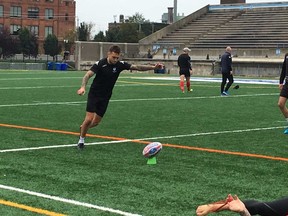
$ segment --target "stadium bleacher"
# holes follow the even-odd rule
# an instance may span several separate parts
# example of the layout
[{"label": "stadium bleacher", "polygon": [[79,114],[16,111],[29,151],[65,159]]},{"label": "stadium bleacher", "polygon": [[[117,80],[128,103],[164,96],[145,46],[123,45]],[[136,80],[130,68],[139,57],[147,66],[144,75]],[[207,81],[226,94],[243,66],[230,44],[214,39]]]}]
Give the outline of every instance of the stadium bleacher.
[{"label": "stadium bleacher", "polygon": [[241,55],[245,54],[253,56],[257,53],[261,56],[267,55],[271,56],[276,55],[275,49],[288,49],[288,4],[284,2],[277,3],[260,3],[246,4],[224,5],[211,5],[206,6],[207,11],[203,10],[201,14],[196,16],[192,14],[186,17],[187,22],[182,21],[183,25],[179,25],[180,20],[170,25],[179,26],[169,31],[169,27],[164,28],[162,34],[157,33],[158,37],[153,35],[145,39],[141,49],[141,41],[139,42],[141,51],[147,50],[147,40],[150,37],[150,44],[157,45],[163,48],[170,48],[177,47],[179,52],[186,45],[195,51],[200,50],[202,55],[208,51],[215,56],[222,52],[224,47],[231,46]]}]

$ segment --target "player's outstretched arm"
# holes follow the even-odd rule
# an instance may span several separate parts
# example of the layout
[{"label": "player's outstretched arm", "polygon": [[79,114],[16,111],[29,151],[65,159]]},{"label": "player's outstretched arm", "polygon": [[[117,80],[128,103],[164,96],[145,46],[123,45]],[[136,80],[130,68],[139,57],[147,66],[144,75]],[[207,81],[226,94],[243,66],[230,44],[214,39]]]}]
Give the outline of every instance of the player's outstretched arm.
[{"label": "player's outstretched arm", "polygon": [[154,65],[131,65],[130,70],[146,71],[151,70],[157,69],[161,69],[165,66],[163,64],[159,63],[158,63]]},{"label": "player's outstretched arm", "polygon": [[196,213],[197,216],[205,216],[209,214],[209,213],[222,211],[224,210],[228,210],[239,213],[242,216],[251,216],[249,212],[246,208],[244,204],[235,194],[234,198],[233,196],[229,194],[226,199],[226,200],[219,201],[214,203],[203,205],[198,206]]}]

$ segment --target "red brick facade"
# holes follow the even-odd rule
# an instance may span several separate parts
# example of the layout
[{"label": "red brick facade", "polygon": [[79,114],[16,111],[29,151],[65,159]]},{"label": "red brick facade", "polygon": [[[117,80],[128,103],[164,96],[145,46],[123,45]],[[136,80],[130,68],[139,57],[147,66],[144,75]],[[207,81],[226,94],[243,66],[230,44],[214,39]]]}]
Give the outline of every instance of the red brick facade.
[{"label": "red brick facade", "polygon": [[17,29],[26,27],[32,31],[38,36],[39,46],[40,50],[42,49],[42,45],[47,35],[52,33],[57,36],[59,42],[64,44],[64,40],[66,40],[65,36],[76,28],[75,25],[76,16],[75,12],[76,4],[75,0],[0,0],[0,27],[6,27],[10,29],[11,34],[15,33]]}]

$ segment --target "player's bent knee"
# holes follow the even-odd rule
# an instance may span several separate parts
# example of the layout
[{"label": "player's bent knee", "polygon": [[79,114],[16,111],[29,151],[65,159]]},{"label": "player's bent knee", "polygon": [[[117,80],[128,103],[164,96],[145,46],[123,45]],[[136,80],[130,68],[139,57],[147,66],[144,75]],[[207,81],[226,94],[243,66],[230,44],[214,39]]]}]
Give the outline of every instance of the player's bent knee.
[{"label": "player's bent knee", "polygon": [[278,106],[280,109],[284,109],[285,105],[286,104],[282,102],[278,102]]}]

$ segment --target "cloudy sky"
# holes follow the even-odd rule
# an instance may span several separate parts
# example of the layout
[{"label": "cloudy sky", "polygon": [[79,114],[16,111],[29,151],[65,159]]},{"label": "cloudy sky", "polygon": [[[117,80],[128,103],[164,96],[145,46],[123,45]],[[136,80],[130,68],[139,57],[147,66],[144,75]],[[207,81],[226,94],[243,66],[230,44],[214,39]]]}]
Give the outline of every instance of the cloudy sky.
[{"label": "cloudy sky", "polygon": [[[149,20],[152,22],[161,22],[162,14],[167,12],[169,7],[174,7],[174,0],[76,0],[76,7],[77,23],[85,22],[94,24],[94,33],[98,33],[100,31],[105,31],[108,27],[108,23],[115,21],[113,20],[119,21],[119,15],[131,16],[138,12],[143,15],[145,19]],[[183,14],[186,16],[209,4],[211,5],[220,4],[220,0],[178,0],[177,13],[181,15]],[[277,0],[246,0],[246,3],[273,2],[284,2]]]}]

